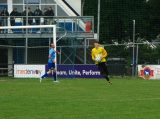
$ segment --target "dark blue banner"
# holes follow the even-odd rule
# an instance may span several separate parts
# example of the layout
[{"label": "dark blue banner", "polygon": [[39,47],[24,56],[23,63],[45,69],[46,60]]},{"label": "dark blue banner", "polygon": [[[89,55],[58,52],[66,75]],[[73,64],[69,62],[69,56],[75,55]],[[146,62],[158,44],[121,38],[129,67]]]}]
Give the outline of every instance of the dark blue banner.
[{"label": "dark blue banner", "polygon": [[[100,76],[100,71],[98,69],[96,65],[58,65],[57,68],[57,76],[61,78],[102,78],[101,74]],[[46,71],[48,71],[47,65],[46,67]]]}]

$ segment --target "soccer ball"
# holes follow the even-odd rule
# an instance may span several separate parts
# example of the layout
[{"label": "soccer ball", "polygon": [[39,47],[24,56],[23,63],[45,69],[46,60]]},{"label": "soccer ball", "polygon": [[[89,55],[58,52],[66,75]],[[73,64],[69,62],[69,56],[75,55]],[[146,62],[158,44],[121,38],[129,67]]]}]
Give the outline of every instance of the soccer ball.
[{"label": "soccer ball", "polygon": [[97,55],[95,58],[96,63],[97,62],[100,62],[101,60],[101,55]]}]

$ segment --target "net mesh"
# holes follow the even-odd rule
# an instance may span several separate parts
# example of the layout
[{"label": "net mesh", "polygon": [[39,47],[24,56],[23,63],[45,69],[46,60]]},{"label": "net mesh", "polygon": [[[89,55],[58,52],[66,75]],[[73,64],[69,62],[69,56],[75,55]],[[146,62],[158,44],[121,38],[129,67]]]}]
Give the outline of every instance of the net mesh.
[{"label": "net mesh", "polygon": [[[1,38],[0,43],[0,52],[1,50],[0,57],[0,74],[8,74],[10,70],[12,74],[13,72],[13,64],[46,64],[48,59],[48,56],[49,44],[52,42],[56,43],[56,32],[55,25],[44,25],[38,26],[34,25],[36,26],[23,26],[5,27],[0,27],[1,30],[5,29],[10,30],[16,30],[17,29],[23,31],[23,30],[27,31],[24,33],[20,33],[15,35],[13,34],[3,34],[7,37]],[[43,38],[41,35],[43,34],[37,34],[37,36],[35,39],[34,36],[35,34],[28,33],[29,29],[33,29],[37,28],[48,28],[53,29],[53,32],[49,34],[44,35]],[[21,38],[18,37],[18,35],[21,35]],[[10,38],[11,37],[13,38]]]},{"label": "net mesh", "polygon": [[[160,19],[159,15],[160,11],[159,7],[160,1],[156,0],[101,0],[101,6],[100,11],[101,9],[100,22],[100,41],[103,42],[108,43],[112,43],[112,40],[116,40],[120,43],[124,41],[128,41],[128,40],[132,39],[133,20],[137,21],[136,22],[136,41],[138,37],[140,37],[146,39],[150,41],[157,39],[157,35],[158,37],[160,33]],[[93,15],[95,19],[95,31],[96,33],[97,19],[97,8],[98,0],[92,1],[94,0],[83,0],[84,2],[84,15]]]}]

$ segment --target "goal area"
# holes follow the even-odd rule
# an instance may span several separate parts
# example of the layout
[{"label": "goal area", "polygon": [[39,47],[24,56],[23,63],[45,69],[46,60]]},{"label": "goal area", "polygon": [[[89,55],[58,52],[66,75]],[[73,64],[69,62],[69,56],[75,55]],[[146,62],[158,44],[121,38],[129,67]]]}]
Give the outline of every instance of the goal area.
[{"label": "goal area", "polygon": [[[1,54],[3,62],[0,63],[0,74],[14,75],[13,74],[13,64],[47,64],[48,58],[48,54],[50,43],[54,43],[56,47],[56,37],[57,39],[56,30],[56,25],[31,25],[29,26],[8,26],[0,27],[0,30],[8,29],[6,30],[9,31],[9,33],[3,34],[2,35],[0,42],[0,46]],[[41,31],[45,29],[50,29],[51,32],[41,33],[30,33],[29,31],[30,29],[34,30],[37,29],[41,29]],[[10,31],[14,31],[12,30],[21,30],[26,32],[20,33],[10,33]]]}]

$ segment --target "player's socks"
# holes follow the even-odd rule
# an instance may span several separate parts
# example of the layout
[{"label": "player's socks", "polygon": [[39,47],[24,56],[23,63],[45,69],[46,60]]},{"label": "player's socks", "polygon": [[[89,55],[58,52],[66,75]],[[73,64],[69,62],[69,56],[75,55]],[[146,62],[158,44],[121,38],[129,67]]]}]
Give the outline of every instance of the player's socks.
[{"label": "player's socks", "polygon": [[107,82],[111,85],[112,83],[109,79],[107,75],[106,78]]},{"label": "player's socks", "polygon": [[53,74],[54,80],[55,81],[57,81],[56,73]]},{"label": "player's socks", "polygon": [[105,77],[108,82],[109,82],[109,79],[107,75],[106,77]]},{"label": "player's socks", "polygon": [[57,79],[56,73],[53,74],[54,80],[53,82],[57,82],[55,83],[59,82]]},{"label": "player's socks", "polygon": [[48,74],[46,73],[40,78],[43,78],[48,77]]}]

